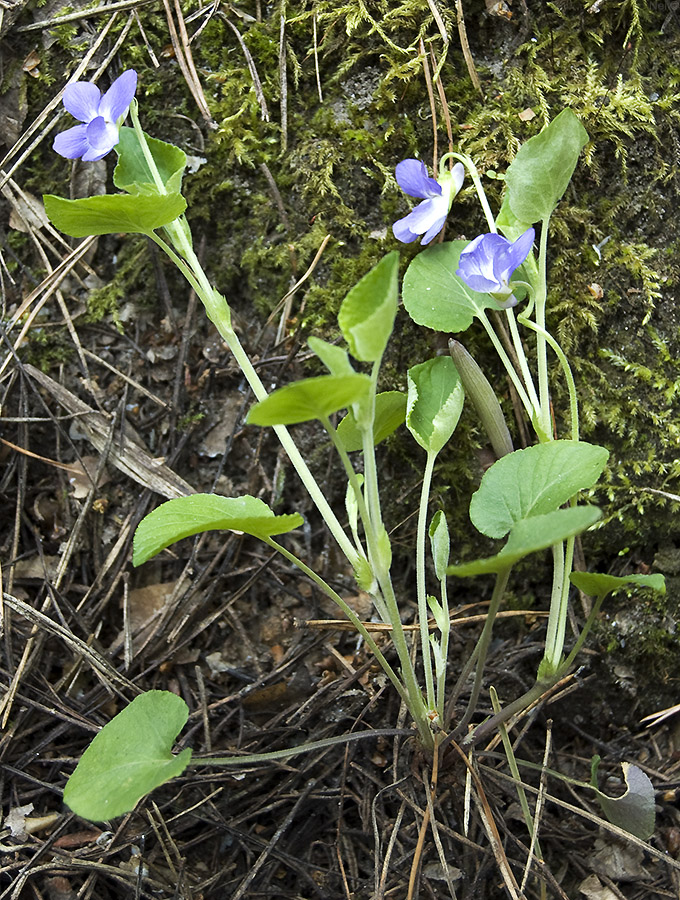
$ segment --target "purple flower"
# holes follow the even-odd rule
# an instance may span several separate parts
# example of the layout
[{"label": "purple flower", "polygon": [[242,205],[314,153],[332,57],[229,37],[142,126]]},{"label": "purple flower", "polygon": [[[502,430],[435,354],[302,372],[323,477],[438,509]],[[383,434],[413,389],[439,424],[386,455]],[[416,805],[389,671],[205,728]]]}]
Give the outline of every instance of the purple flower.
[{"label": "purple flower", "polygon": [[90,82],[73,82],[65,88],[63,98],[64,106],[69,113],[82,123],[59,134],[54,139],[53,148],[57,153],[69,159],[81,158],[85,161],[95,161],[103,158],[118,143],[120,123],[126,114],[135,93],[137,82],[137,73],[133,70],[127,70],[115,80],[103,96],[97,86]]},{"label": "purple flower", "polygon": [[422,161],[414,159],[405,159],[396,166],[396,179],[400,187],[407,195],[423,199],[421,203],[406,216],[393,223],[393,233],[400,242],[409,243],[415,240],[419,235],[423,235],[422,245],[429,243],[442,229],[454,198],[461,188],[464,177],[464,166],[458,162],[452,170],[441,173],[438,181],[428,176],[426,167]]},{"label": "purple flower", "polygon": [[459,266],[456,273],[473,291],[492,294],[496,299],[507,300],[513,292],[508,283],[514,272],[527,258],[534,242],[535,232],[532,226],[515,241],[511,242],[499,234],[489,233],[478,236],[460,253]]}]

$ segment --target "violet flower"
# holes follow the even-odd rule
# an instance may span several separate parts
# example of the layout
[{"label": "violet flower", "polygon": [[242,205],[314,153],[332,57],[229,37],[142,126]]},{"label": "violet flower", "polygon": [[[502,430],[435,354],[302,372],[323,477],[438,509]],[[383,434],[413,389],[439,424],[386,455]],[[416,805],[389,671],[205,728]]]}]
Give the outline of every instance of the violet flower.
[{"label": "violet flower", "polygon": [[73,82],[64,89],[63,104],[67,111],[83,124],[75,126],[57,135],[54,140],[53,149],[59,154],[69,159],[81,158],[85,161],[95,161],[105,157],[118,142],[120,125],[127,112],[135,93],[137,82],[137,74],[135,70],[127,70],[120,75],[103,95],[97,86],[90,82]]},{"label": "violet flower", "polygon": [[459,162],[450,170],[440,171],[438,180],[428,176],[426,167],[422,161],[414,159],[405,159],[396,166],[396,180],[403,191],[411,197],[422,198],[422,202],[406,216],[395,222],[393,226],[393,233],[400,242],[409,243],[415,240],[419,235],[423,235],[422,244],[427,244],[442,230],[454,198],[461,188],[464,178],[464,166]]},{"label": "violet flower", "polygon": [[512,289],[509,283],[514,272],[527,258],[533,245],[535,234],[535,228],[531,227],[512,243],[500,234],[490,233],[478,236],[460,253],[459,266],[456,273],[473,291],[490,294],[501,303],[511,300]]}]

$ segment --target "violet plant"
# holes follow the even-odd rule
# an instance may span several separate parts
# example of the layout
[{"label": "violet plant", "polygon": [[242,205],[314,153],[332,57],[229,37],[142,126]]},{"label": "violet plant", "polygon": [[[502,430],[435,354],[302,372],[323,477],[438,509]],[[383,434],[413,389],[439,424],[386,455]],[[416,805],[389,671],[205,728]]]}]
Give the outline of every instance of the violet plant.
[{"label": "violet plant", "polygon": [[[515,452],[493,388],[461,346],[409,369],[407,393],[377,390],[381,364],[398,308],[398,254],[392,251],[351,290],[339,309],[338,322],[346,347],[310,337],[309,346],[329,372],[267,392],[233,327],[229,303],[211,284],[194,251],[181,190],[186,157],[181,149],[143,133],[134,96],[137,75],[129,70],[103,96],[93,84],[75,83],[65,88],[64,105],[82,123],[57,136],[53,148],[66,158],[99,159],[114,149],[118,157],[112,180],[119,193],[73,200],[47,195],[44,206],[53,224],[72,237],[112,233],[141,233],[155,242],[186,277],[240,367],[256,400],[246,419],[252,425],[272,427],[334,540],[353,568],[358,585],[371,595],[376,619],[388,626],[398,665],[393,664],[343,597],[277,538],[303,524],[299,513],[276,514],[259,498],[195,494],[165,502],[143,519],[135,533],[133,563],[139,566],[177,540],[209,530],[232,530],[258,537],[310,578],[354,625],[409,710],[422,746],[433,754],[452,736],[470,744],[534,701],[569,669],[608,591],[632,581],[663,589],[661,576],[610,577],[572,574],[574,538],[599,520],[599,509],[575,504],[577,493],[594,486],[607,460],[607,450],[579,440],[577,394],[566,357],[545,326],[548,229],[550,216],[567,186],[588,136],[575,115],[567,110],[522,147],[506,174],[506,196],[498,217],[493,217],[474,163],[466,155],[448,154],[435,181],[419,160],[402,160],[395,173],[402,189],[423,202],[393,225],[398,240],[428,244],[441,230],[467,170],[475,185],[490,231],[474,240],[433,244],[413,259],[403,280],[403,303],[414,322],[442,331],[460,334],[478,318],[496,348],[535,432],[538,444]],[[171,746],[187,717],[186,703],[169,692],[152,691],[137,698],[97,735],[68,781],[63,798],[76,813],[98,821],[129,811],[144,794],[182,772],[190,762],[191,749],[173,756]],[[471,731],[467,729],[476,711],[493,624],[514,564],[527,555],[551,548],[554,573],[545,651],[534,688]],[[435,463],[456,429],[466,394],[477,410],[499,459],[484,476],[470,506],[471,521],[485,536],[508,540],[494,557],[453,565],[446,516],[440,509],[429,519],[430,492]],[[415,553],[419,659],[415,662],[391,573],[392,549],[383,519],[375,446],[404,423],[426,455],[419,506]],[[463,577],[494,573],[496,581],[487,620],[471,658],[459,667],[458,683],[447,693],[450,626],[447,576]],[[287,428],[312,419],[323,423],[347,475],[346,528],[332,509]],[[555,352],[570,392],[571,435],[567,440],[553,438],[547,348]],[[564,651],[569,584],[597,597],[593,612],[568,655]],[[344,740],[340,737],[255,757],[193,760],[194,765],[239,765],[256,760],[282,758]],[[468,707],[452,732],[451,712],[474,667],[475,673]],[[487,312],[503,311],[515,358],[509,357]],[[526,355],[519,326],[534,337],[534,361]],[[427,591],[428,549],[438,590],[436,596]],[[540,223],[539,254],[532,252],[535,223]],[[514,312],[520,287],[526,298],[517,317]],[[336,427],[330,418],[343,409],[348,412]],[[352,458],[362,453],[362,475]],[[129,107],[132,128],[121,124]]]}]

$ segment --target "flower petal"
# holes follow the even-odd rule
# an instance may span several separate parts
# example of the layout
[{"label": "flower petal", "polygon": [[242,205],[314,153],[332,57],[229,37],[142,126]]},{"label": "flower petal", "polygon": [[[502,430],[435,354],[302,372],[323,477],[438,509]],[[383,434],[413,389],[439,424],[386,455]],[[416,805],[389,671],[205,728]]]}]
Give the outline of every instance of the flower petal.
[{"label": "flower petal", "polygon": [[63,96],[63,105],[70,114],[80,121],[87,124],[98,115],[98,109],[101,97],[101,93],[95,84],[88,82],[74,82],[66,86]]},{"label": "flower petal", "polygon": [[451,171],[451,176],[453,184],[455,188],[454,197],[461,189],[464,181],[465,173],[465,168],[463,164],[459,162],[454,165]]},{"label": "flower petal", "polygon": [[431,198],[442,194],[442,189],[435,179],[428,176],[426,167],[422,161],[414,159],[406,159],[397,164],[395,171],[396,180],[402,190],[410,196],[423,199]]},{"label": "flower petal", "polygon": [[81,158],[85,161],[94,161],[102,158],[109,153],[119,140],[119,132],[118,127],[114,124],[106,121],[102,116],[98,116],[89,123],[86,127],[86,136],[88,145],[88,149]]},{"label": "flower petal", "polygon": [[506,239],[499,234],[482,234],[475,239],[460,253],[459,267],[456,273],[469,287],[478,292],[493,292],[502,290],[503,286],[499,269],[499,259],[506,252],[510,245]]},{"label": "flower petal", "polygon": [[410,215],[398,220],[393,224],[392,228],[395,238],[401,242],[406,243],[412,243],[418,236],[416,233],[412,232],[408,226],[408,220],[410,219]]},{"label": "flower petal", "polygon": [[135,94],[137,83],[137,72],[131,69],[122,73],[113,83],[103,96],[99,105],[98,114],[102,116],[109,122],[116,122],[118,118],[126,113]]},{"label": "flower petal", "polygon": [[60,155],[68,159],[73,159],[80,158],[89,148],[86,132],[87,128],[84,124],[73,127],[56,135],[53,144],[53,149]]},{"label": "flower petal", "polygon": [[445,214],[438,218],[424,235],[421,242],[423,246],[427,244],[440,233],[446,222],[447,215]]}]

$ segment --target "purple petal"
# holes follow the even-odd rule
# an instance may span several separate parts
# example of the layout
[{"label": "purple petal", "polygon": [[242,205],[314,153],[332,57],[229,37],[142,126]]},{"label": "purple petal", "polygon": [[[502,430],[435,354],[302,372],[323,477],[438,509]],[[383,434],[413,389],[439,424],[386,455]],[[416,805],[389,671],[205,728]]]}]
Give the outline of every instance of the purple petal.
[{"label": "purple petal", "polygon": [[428,176],[426,167],[422,161],[414,159],[406,159],[397,164],[395,171],[396,180],[402,190],[410,196],[423,199],[431,198],[442,194],[442,189],[435,179]]},{"label": "purple petal", "polygon": [[56,135],[53,144],[53,149],[60,155],[68,159],[73,159],[80,158],[89,148],[86,133],[86,126],[81,124]]},{"label": "purple petal", "polygon": [[137,72],[131,69],[124,72],[115,80],[101,99],[99,106],[98,114],[102,116],[109,122],[116,122],[118,118],[126,113],[135,94],[137,83]]},{"label": "purple petal", "polygon": [[119,133],[117,125],[107,122],[103,117],[99,116],[86,126],[86,136],[88,145],[88,149],[81,158],[85,161],[95,161],[102,158],[110,152],[113,147],[118,143],[119,137]]},{"label": "purple petal", "polygon": [[410,213],[409,215],[395,222],[392,227],[395,238],[401,242],[406,243],[411,243],[419,236],[409,229],[407,222],[410,218]]},{"label": "purple petal", "polygon": [[499,278],[498,265],[499,257],[509,248],[509,242],[499,234],[485,234],[477,237],[464,249],[460,256],[458,269],[456,274],[472,289],[479,292],[490,292],[502,290],[502,282]]},{"label": "purple petal", "polygon": [[423,237],[421,243],[423,246],[427,244],[440,233],[446,222],[447,215],[444,215],[437,219]]},{"label": "purple petal", "polygon": [[513,243],[509,247],[509,254],[514,264],[514,269],[518,268],[527,258],[532,248],[535,237],[535,229],[532,226]]},{"label": "purple petal", "polygon": [[63,105],[70,114],[83,123],[88,123],[98,115],[98,109],[101,97],[101,93],[95,84],[88,82],[75,82],[70,84],[65,88],[63,96]]}]

